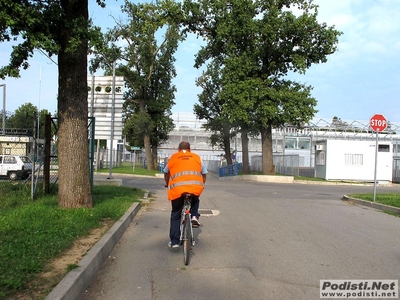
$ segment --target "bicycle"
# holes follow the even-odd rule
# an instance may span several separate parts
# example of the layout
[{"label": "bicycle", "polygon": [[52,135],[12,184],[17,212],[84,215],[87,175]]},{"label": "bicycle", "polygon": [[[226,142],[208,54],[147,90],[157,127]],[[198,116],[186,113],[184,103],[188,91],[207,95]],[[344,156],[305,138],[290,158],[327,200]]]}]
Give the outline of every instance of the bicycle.
[{"label": "bicycle", "polygon": [[181,214],[180,233],[180,245],[183,245],[184,264],[188,266],[190,261],[191,255],[191,251],[195,244],[195,240],[193,234],[193,228],[191,220],[191,212],[190,214],[191,207],[191,203],[192,199],[196,195],[188,193],[183,193],[182,195],[184,202]]}]

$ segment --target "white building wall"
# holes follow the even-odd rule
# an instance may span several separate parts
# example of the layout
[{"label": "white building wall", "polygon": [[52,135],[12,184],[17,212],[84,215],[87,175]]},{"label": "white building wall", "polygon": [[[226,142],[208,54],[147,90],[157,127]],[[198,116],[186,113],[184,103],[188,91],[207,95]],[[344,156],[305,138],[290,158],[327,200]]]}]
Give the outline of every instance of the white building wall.
[{"label": "white building wall", "polygon": [[[370,182],[374,180],[375,164],[375,141],[357,141],[335,140],[328,140],[324,142],[326,146],[322,151],[325,151],[325,167],[326,171],[325,178],[327,180],[344,180],[365,181]],[[388,182],[392,180],[392,143],[388,141],[384,142],[379,142],[377,147],[384,148],[385,152],[378,151],[377,166],[377,181],[384,182]]]}]

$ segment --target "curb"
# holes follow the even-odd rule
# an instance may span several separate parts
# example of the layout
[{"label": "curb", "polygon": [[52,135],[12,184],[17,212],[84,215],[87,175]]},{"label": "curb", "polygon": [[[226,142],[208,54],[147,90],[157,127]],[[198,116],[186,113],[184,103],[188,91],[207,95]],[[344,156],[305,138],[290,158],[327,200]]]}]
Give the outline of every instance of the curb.
[{"label": "curb", "polygon": [[[116,173],[112,174],[115,176],[130,177],[132,177],[151,178],[163,178],[163,173],[158,173],[156,171],[154,176],[148,175],[129,174],[120,173]],[[94,175],[102,175],[107,176],[110,174],[98,172],[94,172]],[[111,179],[112,181],[115,178]],[[111,180],[110,179],[106,179],[109,180]]]},{"label": "curb", "polygon": [[[217,177],[219,180],[232,181],[238,180],[243,181],[249,181],[269,183],[295,183],[299,184],[320,185],[345,186],[372,186],[375,184],[368,182],[354,182],[332,181],[325,181],[303,180],[298,180],[294,179],[294,176],[288,176],[266,175],[247,175],[225,176],[220,177],[217,173]],[[394,183],[378,183],[377,186],[382,187],[392,187]]]},{"label": "curb", "polygon": [[294,177],[292,176],[286,176],[266,175],[268,176],[262,175],[242,175],[238,176],[225,176],[219,177],[218,176],[219,180],[226,181],[236,181],[234,180],[247,181],[259,182],[268,183],[294,183]]},{"label": "curb", "polygon": [[342,200],[352,202],[357,204],[362,205],[373,208],[383,211],[389,211],[400,215],[400,208],[395,207],[382,204],[359,199],[355,198],[347,197],[349,196],[345,195],[342,198]]},{"label": "curb", "polygon": [[69,272],[50,293],[44,300],[75,300],[81,298],[87,288],[100,270],[103,263],[108,257],[114,247],[127,228],[131,223],[133,219],[141,208],[141,204],[136,202],[128,210],[102,237],[87,253],[78,263],[79,267]]}]

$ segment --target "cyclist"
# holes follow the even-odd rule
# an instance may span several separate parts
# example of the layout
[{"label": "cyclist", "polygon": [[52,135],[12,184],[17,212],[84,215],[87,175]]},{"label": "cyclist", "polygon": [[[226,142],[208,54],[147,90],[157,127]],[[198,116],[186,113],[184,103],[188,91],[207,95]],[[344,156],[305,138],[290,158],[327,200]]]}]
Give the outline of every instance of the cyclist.
[{"label": "cyclist", "polygon": [[182,207],[184,202],[181,196],[184,193],[190,193],[198,196],[192,200],[191,210],[192,220],[191,220],[194,227],[200,226],[199,219],[200,215],[198,211],[199,207],[199,197],[203,190],[206,179],[207,169],[204,163],[198,155],[191,152],[190,143],[186,141],[182,141],[179,145],[178,152],[172,155],[164,169],[164,176],[165,182],[168,187],[168,199],[171,203],[172,207],[170,219],[170,241],[168,246],[174,248],[179,248],[180,230],[180,219]]}]

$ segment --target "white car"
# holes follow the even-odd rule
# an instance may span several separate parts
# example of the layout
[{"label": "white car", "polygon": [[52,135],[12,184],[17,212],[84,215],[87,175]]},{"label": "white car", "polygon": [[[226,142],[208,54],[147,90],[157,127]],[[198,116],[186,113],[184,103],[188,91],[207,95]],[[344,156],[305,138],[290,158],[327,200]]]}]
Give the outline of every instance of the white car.
[{"label": "white car", "polygon": [[24,179],[28,178],[32,171],[32,162],[29,157],[25,156],[11,155],[0,155],[0,176],[7,176],[11,180]]}]

